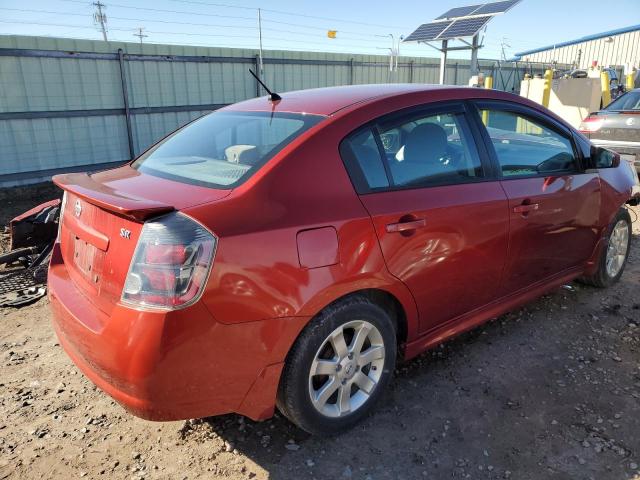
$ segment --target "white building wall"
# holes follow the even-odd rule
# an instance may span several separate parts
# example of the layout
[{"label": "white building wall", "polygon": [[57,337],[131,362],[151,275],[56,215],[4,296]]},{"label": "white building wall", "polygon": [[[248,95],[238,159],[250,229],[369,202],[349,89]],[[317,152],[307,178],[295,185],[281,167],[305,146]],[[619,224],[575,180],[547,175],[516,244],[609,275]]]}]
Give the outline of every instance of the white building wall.
[{"label": "white building wall", "polygon": [[[563,47],[543,51],[522,56],[522,61],[550,63],[557,62],[563,64],[570,64],[577,63],[580,55],[579,68],[588,68],[595,59],[600,66],[623,66],[627,64],[640,68],[640,30],[634,31],[579,43]],[[583,51],[579,56],[579,50]]]}]

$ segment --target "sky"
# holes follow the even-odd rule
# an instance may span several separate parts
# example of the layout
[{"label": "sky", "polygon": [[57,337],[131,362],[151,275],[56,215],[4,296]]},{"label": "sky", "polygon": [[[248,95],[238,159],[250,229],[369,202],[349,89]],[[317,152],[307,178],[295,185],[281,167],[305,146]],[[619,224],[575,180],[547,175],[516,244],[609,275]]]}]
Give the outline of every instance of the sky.
[{"label": "sky", "polygon": [[[105,6],[109,40],[140,42],[134,34],[143,27],[143,42],[250,48],[258,48],[258,7],[262,18],[262,42],[264,50],[307,50],[346,53],[388,54],[393,40],[408,35],[422,23],[427,23],[450,8],[482,2],[459,0],[365,0],[326,0],[320,1],[288,0],[116,0],[101,0]],[[640,23],[640,0],[618,0],[607,2],[600,0],[523,0],[508,12],[491,20],[484,34],[480,58],[501,59],[503,46],[506,58],[511,58],[515,53],[610,30]],[[96,9],[90,0],[0,0],[0,34],[36,35],[96,39],[102,39],[102,34],[94,24],[93,14]],[[400,47],[400,55],[436,57],[440,53],[429,46],[404,43]],[[449,55],[454,58],[468,58],[470,52],[457,52]],[[327,37],[327,30],[337,30],[335,40]]]}]

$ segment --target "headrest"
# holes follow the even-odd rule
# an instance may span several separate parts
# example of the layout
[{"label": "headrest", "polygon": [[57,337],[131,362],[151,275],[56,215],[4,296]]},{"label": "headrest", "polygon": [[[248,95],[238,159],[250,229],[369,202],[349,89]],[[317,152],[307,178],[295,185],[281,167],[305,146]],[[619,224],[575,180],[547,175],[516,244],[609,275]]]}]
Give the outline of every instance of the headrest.
[{"label": "headrest", "polygon": [[432,123],[425,123],[415,127],[408,135],[404,148],[404,160],[411,163],[434,163],[447,154],[447,135],[444,129],[439,125]]},{"label": "headrest", "polygon": [[256,163],[258,159],[258,151],[254,145],[233,145],[225,148],[225,156],[227,161],[231,163],[236,163],[247,164],[252,165]]}]

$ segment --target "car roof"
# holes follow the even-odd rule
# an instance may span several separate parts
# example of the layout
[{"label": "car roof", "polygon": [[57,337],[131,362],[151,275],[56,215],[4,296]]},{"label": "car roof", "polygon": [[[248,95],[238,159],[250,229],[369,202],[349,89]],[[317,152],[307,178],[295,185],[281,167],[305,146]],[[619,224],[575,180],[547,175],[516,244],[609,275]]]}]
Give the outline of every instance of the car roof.
[{"label": "car roof", "polygon": [[281,101],[271,102],[267,96],[254,98],[228,106],[225,110],[258,111],[294,112],[322,115],[330,115],[349,106],[379,97],[390,97],[415,92],[435,91],[445,89],[457,90],[465,87],[453,88],[449,86],[418,84],[369,84],[360,85],[329,87],[286,92],[281,94]]}]

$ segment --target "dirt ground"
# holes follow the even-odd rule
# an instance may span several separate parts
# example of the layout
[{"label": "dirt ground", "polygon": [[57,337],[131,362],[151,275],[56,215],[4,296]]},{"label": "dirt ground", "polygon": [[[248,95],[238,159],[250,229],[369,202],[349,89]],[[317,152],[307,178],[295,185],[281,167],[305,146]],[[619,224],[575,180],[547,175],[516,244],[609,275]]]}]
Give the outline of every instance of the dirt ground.
[{"label": "dirt ground", "polygon": [[[573,284],[454,340],[402,366],[377,411],[356,429],[333,439],[314,438],[296,429],[279,415],[259,424],[235,415],[183,422],[153,423],[134,418],[94,387],[76,368],[61,349],[52,330],[47,300],[19,309],[0,309],[0,479],[87,478],[133,479],[300,478],[333,479],[599,479],[640,480],[640,224],[636,220],[630,262],[620,284],[606,291]],[[32,205],[14,199],[10,205],[4,200],[2,222]],[[639,208],[631,214],[637,219]]]}]

